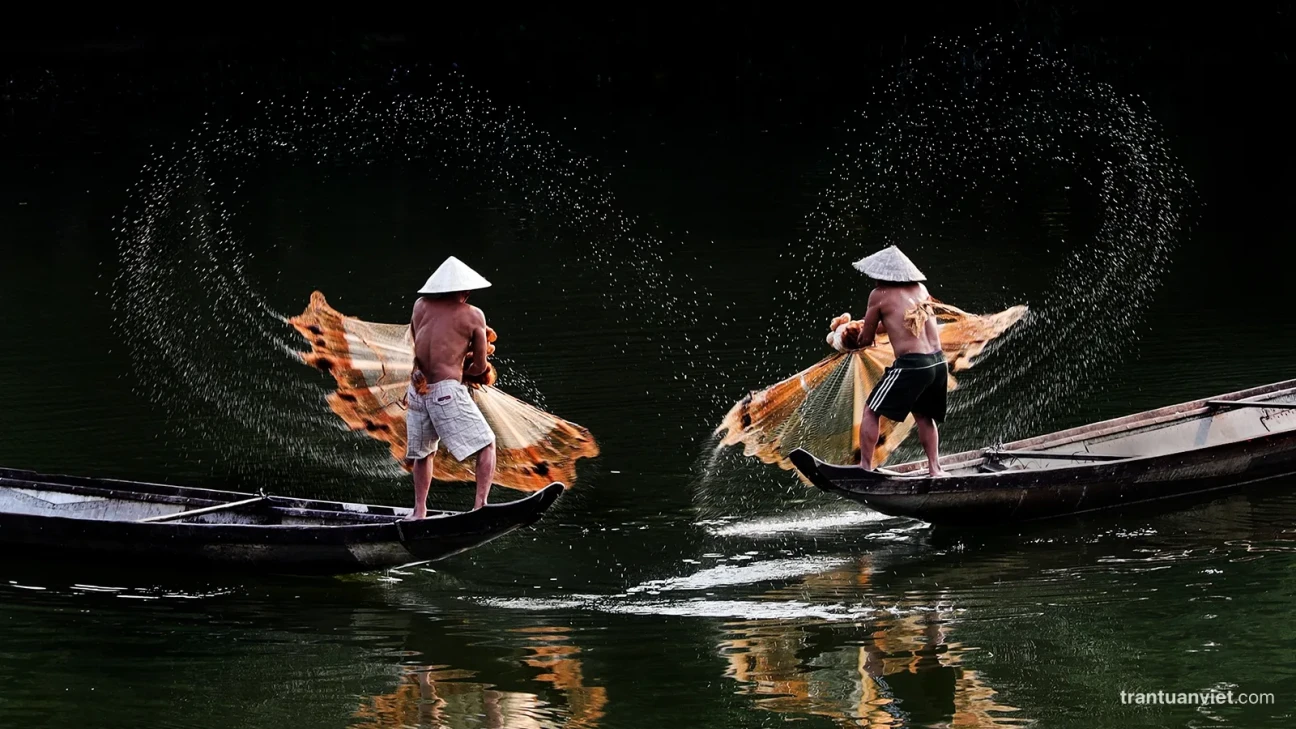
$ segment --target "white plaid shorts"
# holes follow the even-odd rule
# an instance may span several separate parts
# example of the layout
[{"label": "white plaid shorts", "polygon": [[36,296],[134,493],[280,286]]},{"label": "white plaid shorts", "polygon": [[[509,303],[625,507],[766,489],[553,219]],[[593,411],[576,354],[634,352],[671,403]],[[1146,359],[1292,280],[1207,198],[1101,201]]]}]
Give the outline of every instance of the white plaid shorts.
[{"label": "white plaid shorts", "polygon": [[419,395],[412,385],[407,392],[408,409],[406,414],[407,436],[406,460],[418,460],[433,455],[440,441],[444,441],[446,448],[457,461],[462,461],[495,442],[494,435],[466,386],[456,380],[444,380],[428,386],[426,394]]}]

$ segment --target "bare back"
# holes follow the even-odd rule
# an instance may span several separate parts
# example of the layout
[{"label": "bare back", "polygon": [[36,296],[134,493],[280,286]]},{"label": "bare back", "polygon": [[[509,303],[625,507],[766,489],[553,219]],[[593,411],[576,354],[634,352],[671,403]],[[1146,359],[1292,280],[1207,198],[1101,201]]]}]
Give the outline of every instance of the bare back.
[{"label": "bare back", "polygon": [[429,384],[449,379],[462,382],[465,356],[473,352],[472,374],[480,374],[486,367],[486,327],[484,315],[481,310],[455,297],[442,298],[421,297],[415,304],[411,320],[411,328],[414,339],[415,368],[423,373]]},{"label": "bare back", "polygon": [[[868,314],[865,321],[867,327],[871,321],[882,324],[897,357],[909,354],[929,354],[942,349],[935,317],[929,315],[922,305],[930,303],[930,297],[923,283],[878,285],[870,294]],[[916,324],[917,334],[911,329]]]}]

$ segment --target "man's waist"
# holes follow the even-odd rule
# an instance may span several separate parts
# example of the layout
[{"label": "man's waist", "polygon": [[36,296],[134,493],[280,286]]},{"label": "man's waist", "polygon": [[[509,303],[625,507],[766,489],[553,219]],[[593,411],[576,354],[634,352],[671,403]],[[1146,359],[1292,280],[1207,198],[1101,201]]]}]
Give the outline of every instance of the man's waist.
[{"label": "man's waist", "polygon": [[[461,377],[441,377],[431,382],[421,370],[416,369],[411,372],[410,387],[416,392],[421,394],[453,388],[455,386],[464,386]],[[440,373],[434,373],[435,376]]]},{"label": "man's waist", "polygon": [[940,350],[928,353],[916,352],[898,355],[895,361],[895,366],[902,368],[915,368],[930,367],[945,363],[945,358],[944,353]]}]

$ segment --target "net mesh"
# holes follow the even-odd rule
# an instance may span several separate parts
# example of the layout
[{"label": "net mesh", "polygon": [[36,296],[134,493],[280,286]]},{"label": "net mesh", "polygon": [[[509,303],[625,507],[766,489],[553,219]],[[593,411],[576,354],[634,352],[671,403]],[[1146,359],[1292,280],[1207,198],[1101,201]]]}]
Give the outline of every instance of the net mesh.
[{"label": "net mesh", "polygon": [[[752,392],[732,407],[717,429],[717,449],[742,444],[744,454],[791,471],[793,467],[787,456],[797,447],[810,451],[822,460],[842,465],[860,462],[859,425],[869,393],[895,358],[887,336],[880,333],[871,347],[832,354],[803,371],[762,390]],[[992,315],[972,315],[948,304],[932,301],[932,312],[937,318],[942,347],[951,372],[968,369],[987,345],[1024,317],[1028,308],[1019,305]],[[882,418],[879,441],[872,463],[882,464],[910,433],[914,424],[911,416],[901,423]],[[958,384],[951,375],[948,387],[953,390]]]},{"label": "net mesh", "polygon": [[[412,335],[407,325],[372,323],[344,315],[328,305],[323,293],[315,291],[304,313],[287,321],[308,341],[311,350],[299,354],[305,363],[333,376],[338,388],[326,398],[329,407],[351,428],[388,444],[392,457],[408,470],[410,466],[405,460],[407,394],[414,362]],[[572,486],[576,479],[576,460],[598,455],[598,446],[587,428],[559,418],[511,396],[492,385],[472,384],[469,391],[496,437],[497,457],[495,484],[525,491],[539,490],[555,480]],[[457,462],[442,448],[434,456],[433,477],[440,481],[474,481],[472,461]]]}]

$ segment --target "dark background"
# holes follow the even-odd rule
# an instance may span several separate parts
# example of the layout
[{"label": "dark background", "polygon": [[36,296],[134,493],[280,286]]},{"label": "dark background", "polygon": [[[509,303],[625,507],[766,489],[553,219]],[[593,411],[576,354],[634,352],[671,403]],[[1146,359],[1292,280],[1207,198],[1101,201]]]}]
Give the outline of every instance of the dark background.
[{"label": "dark background", "polygon": [[[1035,46],[1142,105],[1163,125],[1168,146],[1196,187],[1192,232],[1177,249],[1150,312],[1162,383],[1147,406],[1258,383],[1288,361],[1279,347],[1252,332],[1284,332],[1293,186],[1293,3],[1263,2],[1197,9],[1187,5],[1007,2],[854,7],[695,5],[636,9],[437,5],[403,14],[311,13],[290,18],[248,11],[16,15],[0,29],[0,245],[18,271],[0,291],[0,304],[25,306],[51,295],[84,314],[78,322],[45,307],[42,322],[0,324],[13,349],[12,381],[76,382],[85,364],[53,342],[80,342],[78,326],[107,331],[114,324],[104,296],[119,256],[112,230],[152,150],[184,143],[204,115],[235,120],[262,100],[335,90],[376,94],[418,91],[420,86],[455,77],[487,93],[495,105],[513,106],[565,148],[610,172],[609,183],[627,212],[699,251],[706,241],[727,241],[717,258],[750,249],[752,260],[768,260],[800,235],[835,148],[849,141],[842,128],[870,104],[872,90],[904,70],[933,40],[995,32]],[[1110,386],[1113,414],[1131,410],[1124,396],[1147,380],[1132,361]],[[679,437],[693,449],[720,413],[707,407]],[[118,346],[100,368],[118,378],[129,369]],[[728,401],[759,381],[720,381]],[[49,391],[30,389],[31,408],[44,407]],[[122,408],[123,397],[103,397],[105,411]],[[964,63],[975,68],[978,53],[969,50]],[[41,351],[41,365],[19,352]],[[717,292],[742,307],[739,293]],[[1240,306],[1249,328],[1236,327]]]},{"label": "dark background", "polygon": [[[112,229],[153,148],[184,143],[204,112],[231,118],[260,99],[341,88],[369,93],[458,74],[609,171],[621,205],[686,245],[718,240],[717,258],[747,254],[749,270],[797,236],[818,185],[813,176],[873,87],[936,38],[988,29],[1034,43],[1145,104],[1198,189],[1197,227],[1177,253],[1149,313],[1155,332],[1071,425],[1291,377],[1286,317],[1292,194],[1292,3],[1060,3],[883,4],[847,11],[809,4],[568,8],[434,5],[406,14],[312,12],[283,20],[256,9],[193,5],[149,13],[9,13],[0,34],[0,465],[24,468],[405,503],[408,481],[336,475],[336,482],[241,476],[222,450],[189,458],[171,451],[163,416],[130,390],[130,362],[113,336],[113,313],[103,292],[119,256]],[[1234,726],[1284,726],[1291,675],[1291,488],[1149,519],[1126,515],[950,550],[929,543],[925,531],[866,525],[759,537],[713,534],[696,521],[691,465],[719,412],[665,407],[629,392],[625,378],[670,381],[674,363],[586,362],[550,349],[527,353],[522,327],[500,327],[506,347],[539,376],[554,411],[594,429],[605,454],[582,470],[581,482],[540,525],[398,583],[254,584],[189,603],[87,600],[66,584],[116,584],[5,560],[0,617],[7,630],[0,674],[0,724],[139,726],[262,726],[347,724],[362,698],[388,693],[408,665],[450,665],[488,686],[538,694],[562,709],[571,702],[519,662],[536,627],[561,625],[584,660],[585,684],[609,689],[608,726],[772,726],[834,704],[831,697],[783,715],[757,711],[755,680],[728,677],[735,659],[759,663],[763,644],[725,647],[751,624],[770,631],[791,657],[758,679],[780,691],[787,680],[813,677],[858,703],[856,646],[875,646],[891,620],[729,622],[694,590],[661,598],[688,617],[613,614],[628,587],[730,565],[806,556],[845,560],[840,572],[719,587],[718,597],[772,606],[958,606],[962,611],[927,658],[958,657],[1021,714],[1049,726],[1163,725],[1201,715],[1121,707],[1115,690],[1191,690],[1228,681],[1247,691],[1277,691],[1280,707],[1233,707]],[[267,174],[265,207],[284,196],[295,214],[250,236],[300,226],[307,242],[351,219],[382,222],[384,186],[362,177],[337,190],[372,189],[316,217],[311,185]],[[847,507],[837,501],[743,477],[726,517],[739,527],[768,515],[806,525]],[[914,674],[905,653],[887,679],[904,709],[943,721],[953,705],[944,668]],[[606,609],[479,605],[473,598],[567,599],[574,593],[608,596]],[[531,340],[586,341],[587,322],[570,316],[570,330],[533,332]],[[276,464],[274,451],[249,436],[243,460]],[[730,399],[763,381],[716,376]],[[203,426],[181,399],[156,408]],[[469,490],[445,489],[447,503],[461,508]],[[788,359],[788,372],[820,355],[810,350]],[[324,279],[331,297],[346,266]],[[302,302],[307,287],[282,294]]]},{"label": "dark background", "polygon": [[[1247,235],[1251,211],[1281,207],[1290,200],[1293,147],[1289,101],[1293,85],[1293,7],[1291,2],[1255,2],[1222,7],[1172,3],[1021,3],[871,5],[865,8],[702,4],[638,9],[435,5],[407,13],[315,13],[289,18],[253,13],[69,13],[69,17],[14,18],[0,30],[0,154],[10,160],[106,154],[128,157],[185,131],[202,111],[229,113],[263,95],[345,87],[372,90],[428,69],[441,73],[456,69],[502,104],[518,106],[577,152],[592,153],[604,165],[657,168],[671,161],[701,172],[718,147],[742,145],[741,135],[785,135],[808,150],[821,150],[837,124],[861,106],[859,93],[881,73],[895,73],[932,38],[989,29],[1033,42],[1148,104],[1153,117],[1161,121],[1203,197],[1202,225]],[[660,138],[677,140],[663,161]]]},{"label": "dark background", "polygon": [[[847,92],[862,80],[919,52],[927,39],[984,28],[1034,41],[1146,100],[1173,135],[1223,137],[1255,127],[1274,128],[1287,125],[1287,88],[1275,87],[1274,66],[1290,70],[1293,57],[1293,10],[1291,2],[1241,3],[1222,8],[1173,3],[1019,3],[877,5],[846,10],[807,7],[695,5],[634,10],[434,6],[405,15],[322,13],[287,19],[241,14],[201,17],[118,14],[10,22],[0,32],[5,141],[28,150],[35,146],[27,133],[40,129],[47,145],[74,142],[63,134],[80,121],[85,143],[101,135],[105,118],[138,119],[219,104],[230,90],[326,88],[381,79],[418,64],[457,68],[501,101],[560,115],[567,112],[749,121],[761,125],[824,122],[859,105]],[[1238,137],[1233,160],[1249,157],[1246,137]],[[132,136],[148,136],[147,123]]]}]

